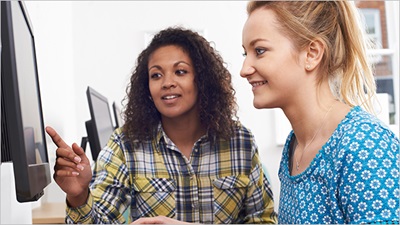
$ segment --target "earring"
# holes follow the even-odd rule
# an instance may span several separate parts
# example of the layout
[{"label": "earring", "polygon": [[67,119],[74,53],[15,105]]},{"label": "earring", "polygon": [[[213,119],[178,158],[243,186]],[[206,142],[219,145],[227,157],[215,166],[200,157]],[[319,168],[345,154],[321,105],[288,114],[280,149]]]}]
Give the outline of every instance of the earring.
[{"label": "earring", "polygon": [[306,70],[310,70],[311,66],[310,65],[306,65]]}]

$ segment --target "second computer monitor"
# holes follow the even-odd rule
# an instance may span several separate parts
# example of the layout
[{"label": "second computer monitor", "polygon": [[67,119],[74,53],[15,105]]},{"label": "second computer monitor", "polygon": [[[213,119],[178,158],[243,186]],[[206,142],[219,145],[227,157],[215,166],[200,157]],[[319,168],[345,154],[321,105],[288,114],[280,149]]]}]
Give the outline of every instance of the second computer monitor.
[{"label": "second computer monitor", "polygon": [[100,151],[107,143],[109,139],[114,130],[109,104],[107,98],[102,95],[89,86],[87,89],[87,96],[90,110],[91,120],[86,121],[86,127],[87,133],[92,155],[94,161],[96,161]]}]

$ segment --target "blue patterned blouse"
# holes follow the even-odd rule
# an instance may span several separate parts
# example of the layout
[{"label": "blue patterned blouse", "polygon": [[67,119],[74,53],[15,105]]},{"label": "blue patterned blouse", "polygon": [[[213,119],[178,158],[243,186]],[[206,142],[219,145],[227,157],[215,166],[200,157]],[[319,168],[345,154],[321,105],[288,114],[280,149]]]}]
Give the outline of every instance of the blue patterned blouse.
[{"label": "blue patterned blouse", "polygon": [[356,105],[344,118],[305,171],[295,176],[290,176],[289,165],[290,143],[294,136],[293,130],[289,135],[284,148],[279,173],[281,184],[278,219],[279,223],[290,224],[305,224],[309,223],[316,224],[373,223],[399,223],[400,211],[399,202],[400,198],[399,179],[399,138],[388,128],[376,118]]}]

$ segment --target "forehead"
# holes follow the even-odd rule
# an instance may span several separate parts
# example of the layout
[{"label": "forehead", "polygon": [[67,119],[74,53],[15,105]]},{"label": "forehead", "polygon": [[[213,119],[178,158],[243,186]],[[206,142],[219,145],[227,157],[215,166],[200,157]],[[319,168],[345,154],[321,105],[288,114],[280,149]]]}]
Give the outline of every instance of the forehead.
[{"label": "forehead", "polygon": [[191,60],[188,53],[180,46],[176,45],[166,45],[168,46],[163,46],[158,48],[152,53],[150,54],[149,59],[149,63],[160,60],[176,60],[178,59],[187,61],[191,61]]},{"label": "forehead", "polygon": [[[243,28],[243,41],[246,42],[245,39],[250,37],[253,39],[261,38],[261,37],[265,38],[267,36],[271,38],[275,36],[279,35],[278,26],[279,25],[277,21],[275,13],[273,10],[265,8],[258,8],[251,13],[248,18]],[[247,40],[250,41],[252,40]]]}]

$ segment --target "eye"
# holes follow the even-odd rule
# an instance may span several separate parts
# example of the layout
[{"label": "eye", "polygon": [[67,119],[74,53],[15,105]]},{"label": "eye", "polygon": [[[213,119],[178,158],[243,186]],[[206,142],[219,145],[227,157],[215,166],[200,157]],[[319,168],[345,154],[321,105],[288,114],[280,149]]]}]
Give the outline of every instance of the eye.
[{"label": "eye", "polygon": [[152,73],[150,76],[151,79],[156,79],[162,76],[161,75],[160,73]]},{"label": "eye", "polygon": [[175,74],[179,75],[183,75],[187,73],[187,71],[185,70],[177,70],[176,69]]},{"label": "eye", "polygon": [[266,49],[262,48],[256,48],[255,51],[257,56],[261,55],[266,52]]}]

